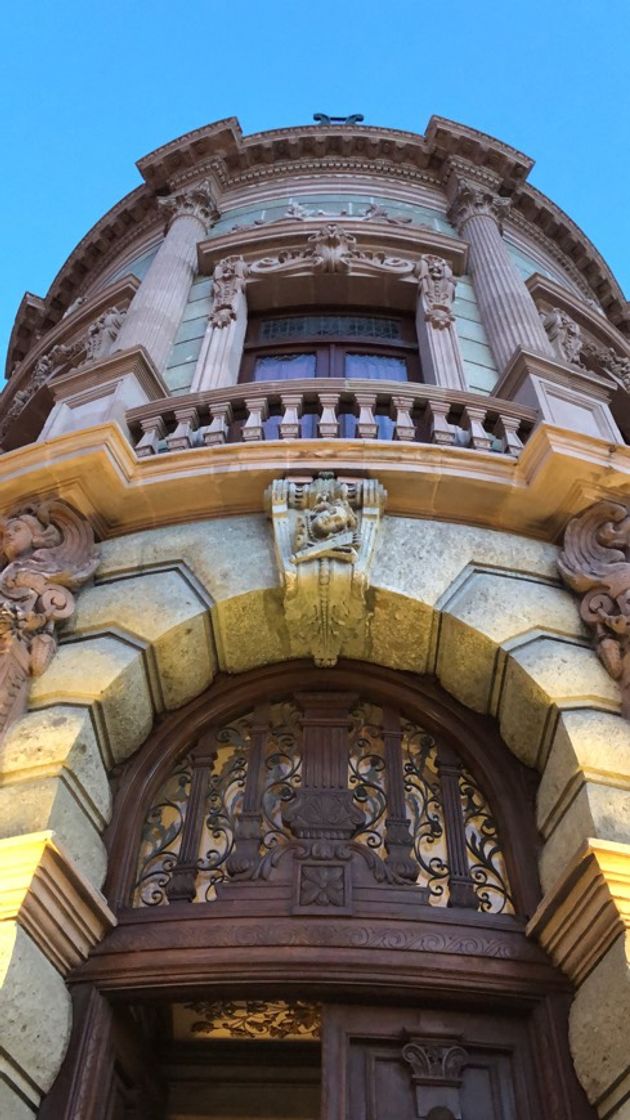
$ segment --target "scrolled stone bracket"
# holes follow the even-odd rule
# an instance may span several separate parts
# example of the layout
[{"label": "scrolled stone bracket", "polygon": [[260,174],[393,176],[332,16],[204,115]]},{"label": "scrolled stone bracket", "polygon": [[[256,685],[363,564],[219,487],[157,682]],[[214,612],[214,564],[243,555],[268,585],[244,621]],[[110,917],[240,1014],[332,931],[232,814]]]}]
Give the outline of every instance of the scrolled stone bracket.
[{"label": "scrolled stone bracket", "polygon": [[25,708],[29,678],[43,674],[57,649],[56,625],[72,616],[75,608],[74,592],[93,575],[99,560],[92,529],[84,517],[63,500],[52,500],[25,507],[0,520],[0,737]]},{"label": "scrolled stone bracket", "polygon": [[619,683],[621,692],[622,714],[630,720],[630,506],[617,501],[599,501],[570,521],[566,530],[563,550],[558,561],[559,571],[566,584],[574,591],[581,594],[580,615],[593,632],[598,654],[610,676]]},{"label": "scrolled stone bracket", "polygon": [[317,477],[295,481],[281,479],[274,482],[266,493],[267,508],[273,527],[276,555],[284,590],[284,609],[291,645],[298,650],[306,643],[316,665],[326,667],[335,665],[345,642],[367,629],[366,593],[369,583],[369,573],[386,498],[385,489],[376,480],[338,479],[330,472],[322,472]]}]

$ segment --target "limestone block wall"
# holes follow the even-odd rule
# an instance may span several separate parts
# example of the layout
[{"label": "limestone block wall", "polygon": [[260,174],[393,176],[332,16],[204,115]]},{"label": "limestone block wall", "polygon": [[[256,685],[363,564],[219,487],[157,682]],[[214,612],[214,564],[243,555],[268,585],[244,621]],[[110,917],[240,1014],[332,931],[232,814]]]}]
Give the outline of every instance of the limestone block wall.
[{"label": "limestone block wall", "polygon": [[[565,933],[558,907],[575,854],[590,837],[613,846],[625,868],[630,862],[630,725],[619,716],[619,691],[594,654],[573,598],[559,583],[555,546],[507,533],[430,520],[384,517],[368,594],[369,628],[342,648],[341,655],[415,673],[434,673],[445,688],[468,707],[494,716],[509,750],[542,773],[538,801],[538,823],[544,842],[540,867],[546,902],[531,929],[581,986],[572,1011],[572,1041],[578,1073],[602,1117],[622,1116],[630,1086],[629,1054],[609,1038],[630,1011],[630,975],[624,933],[630,895],[630,872],[611,881],[599,870],[607,918],[605,936],[589,948],[588,965],[564,965],[566,955],[556,948]],[[14,726],[0,749],[2,836],[28,838],[44,832],[61,852],[56,871],[84,882],[91,933],[76,952],[85,953],[113,920],[98,892],[105,874],[105,852],[100,836],[111,812],[107,771],[142,745],[158,712],[178,708],[207,687],[218,670],[234,674],[301,654],[295,633],[289,643],[269,522],[262,515],[224,518],[134,533],[104,542],[95,585],[79,594],[77,611],[48,670],[32,684],[29,712]],[[46,1071],[38,1071],[29,1034],[16,1019],[7,1018],[8,1092],[17,1102],[12,1116],[22,1117],[25,1078],[30,1086],[27,1109],[34,1110],[63,1057],[69,1012],[60,953],[41,951],[10,892],[5,909],[8,1000],[13,1000],[35,956],[52,1014],[57,1016],[56,1047],[46,1047]],[[601,999],[612,985],[617,993],[615,1014],[599,1013],[589,991]]]}]

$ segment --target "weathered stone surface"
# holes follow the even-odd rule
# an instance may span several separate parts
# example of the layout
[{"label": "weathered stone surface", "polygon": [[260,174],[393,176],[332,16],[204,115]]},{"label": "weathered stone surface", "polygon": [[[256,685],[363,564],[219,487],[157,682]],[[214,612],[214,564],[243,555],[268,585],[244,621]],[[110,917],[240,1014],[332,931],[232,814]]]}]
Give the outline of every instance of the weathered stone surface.
[{"label": "weathered stone surface", "polygon": [[[41,1095],[50,1087],[63,1057],[69,1040],[71,1017],[71,1002],[69,993],[61,976],[16,922],[7,921],[0,924],[0,1020],[2,1024],[2,1044],[5,1055],[5,1074],[9,1085],[18,1088],[36,1109]],[[9,1120],[14,1120],[13,1113],[3,1113]]]},{"label": "weathered stone surface", "polygon": [[31,694],[31,707],[39,707],[66,702],[97,703],[105,741],[100,744],[107,765],[112,760],[119,761],[129,756],[145,739],[153,723],[153,708],[141,652],[121,640],[104,636],[63,645],[46,673],[34,683]]},{"label": "weathered stone surface", "polygon": [[108,780],[88,710],[84,708],[57,705],[52,708],[25,714],[11,729],[0,747],[0,778],[2,785],[6,786],[27,781],[62,778],[70,790],[74,790],[96,828],[102,829],[109,819],[111,812],[111,794]]},{"label": "weathered stone surface", "polygon": [[543,764],[553,726],[554,710],[558,708],[596,705],[614,710],[619,708],[619,691],[591,649],[566,641],[541,637],[511,652],[507,664],[498,711],[501,732],[506,742],[518,757],[527,764],[534,766]]},{"label": "weathered stone surface", "polygon": [[389,589],[373,588],[370,597],[373,612],[369,627],[369,652],[366,656],[375,663],[392,668],[423,673],[427,671],[429,662],[431,635],[436,612],[424,603],[411,600]]},{"label": "weathered stone surface", "polygon": [[76,634],[99,630],[123,630],[150,644],[154,652],[164,707],[171,709],[181,706],[209,685],[217,668],[210,628],[210,618],[207,606],[178,571],[150,572],[90,588],[80,599],[72,628]]},{"label": "weathered stone surface", "polygon": [[54,831],[82,873],[97,887],[101,886],[105,876],[107,865],[107,853],[98,830],[95,826],[85,796],[70,786],[62,776],[57,778],[46,778],[0,787],[0,834],[2,838],[49,830]]},{"label": "weathered stone surface", "polygon": [[505,643],[512,645],[527,635],[548,631],[579,637],[583,629],[570,596],[561,589],[548,584],[497,572],[475,571],[471,569],[465,581],[457,587],[453,595],[443,599],[437,659],[437,674],[445,688],[464,703],[478,711],[485,712],[490,709],[492,684],[499,648]]},{"label": "weathered stone surface", "polygon": [[547,763],[539,786],[537,804],[538,825],[544,835],[548,835],[569,806],[586,775],[589,781],[626,790],[630,801],[630,723],[615,714],[587,709],[563,712],[560,717]]},{"label": "weathered stone surface", "polygon": [[585,838],[592,837],[624,843],[630,843],[630,796],[626,787],[621,789],[584,780],[578,792],[558,822],[552,833],[546,838],[540,859],[540,875],[544,890],[552,886]]},{"label": "weathered stone surface", "polygon": [[[618,939],[600,963],[587,978],[577,993],[570,1012],[570,1044],[578,1075],[591,1101],[597,1103],[599,1114],[620,1120],[627,1116],[627,1103],[621,1104],[630,1091],[630,1049],[628,1045],[628,1024],[630,1020],[630,931]],[[619,1102],[619,1109],[613,1107]]]}]

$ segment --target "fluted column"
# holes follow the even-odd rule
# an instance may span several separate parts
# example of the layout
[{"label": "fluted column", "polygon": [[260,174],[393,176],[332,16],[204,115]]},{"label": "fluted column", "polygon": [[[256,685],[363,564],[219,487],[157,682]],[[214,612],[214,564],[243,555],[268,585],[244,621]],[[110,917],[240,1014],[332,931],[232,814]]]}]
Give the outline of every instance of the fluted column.
[{"label": "fluted column", "polygon": [[206,235],[208,224],[216,209],[208,184],[204,183],[159,201],[170,217],[166,235],[147,273],[131,303],[124,322],[116,340],[115,351],[141,346],[145,348],[159,372],[164,370],[188,297],[197,266],[196,244]]},{"label": "fluted column", "polygon": [[510,206],[509,200],[500,197],[487,187],[465,179],[457,179],[449,215],[461,235],[469,244],[470,270],[481,315],[500,373],[504,370],[518,347],[551,357],[551,347],[534,302],[506,247],[502,237],[502,224]]}]

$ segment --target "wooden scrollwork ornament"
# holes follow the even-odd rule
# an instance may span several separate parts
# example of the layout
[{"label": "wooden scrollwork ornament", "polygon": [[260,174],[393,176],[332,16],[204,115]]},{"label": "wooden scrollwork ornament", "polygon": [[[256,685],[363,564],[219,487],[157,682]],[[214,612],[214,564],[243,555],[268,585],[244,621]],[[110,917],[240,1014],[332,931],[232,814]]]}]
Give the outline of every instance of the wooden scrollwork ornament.
[{"label": "wooden scrollwork ornament", "polygon": [[0,521],[0,737],[25,708],[29,678],[43,674],[57,649],[56,624],[70,617],[76,608],[73,592],[93,575],[99,560],[90,523],[63,500],[52,500],[23,508]]},{"label": "wooden scrollwork ornament", "polygon": [[618,682],[621,690],[623,716],[630,719],[630,507],[620,502],[600,501],[569,522],[566,532],[563,551],[558,561],[559,570],[566,584],[573,590],[582,594],[580,609],[581,618],[593,629],[598,654],[610,676]]}]

